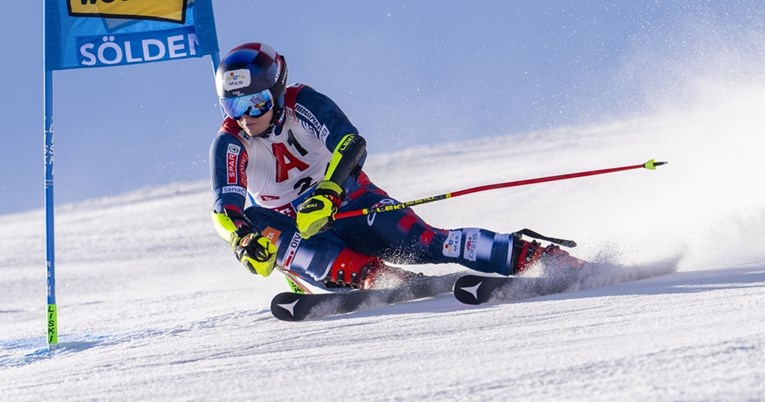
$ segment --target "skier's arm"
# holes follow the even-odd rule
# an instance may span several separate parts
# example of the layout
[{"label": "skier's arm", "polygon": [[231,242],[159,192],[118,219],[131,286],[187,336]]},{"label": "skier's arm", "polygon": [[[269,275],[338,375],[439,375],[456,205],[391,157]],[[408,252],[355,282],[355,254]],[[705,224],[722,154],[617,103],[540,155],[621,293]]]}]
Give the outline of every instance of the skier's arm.
[{"label": "skier's arm", "polygon": [[325,173],[324,181],[330,181],[341,187],[348,176],[357,176],[363,165],[366,155],[366,142],[355,127],[336,103],[325,95],[316,91],[309,86],[301,85],[295,97],[295,115],[325,146],[332,153]]},{"label": "skier's arm", "polygon": [[224,240],[228,241],[234,251],[237,258],[250,272],[264,276],[269,276],[274,269],[277,249],[275,245],[267,238],[263,236],[248,223],[240,223],[238,227],[235,221],[242,222],[246,222],[246,217],[234,213],[229,216],[230,212],[219,213],[211,211],[212,220],[217,232]]},{"label": "skier's arm", "polygon": [[236,136],[223,132],[216,137],[211,146],[210,153],[210,162],[213,190],[215,201],[211,216],[216,232],[231,245],[239,261],[253,273],[268,276],[274,269],[276,253],[276,246],[260,234],[252,225],[243,213],[246,199],[246,188],[247,182],[246,171],[248,159],[246,150],[241,142]]},{"label": "skier's arm", "polygon": [[351,175],[357,176],[361,168],[360,162],[365,154],[366,148],[366,142],[363,137],[357,134],[347,134],[341,140],[334,149],[323,180],[331,182],[341,186],[344,181]]},{"label": "skier's arm", "polygon": [[360,136],[355,134],[346,134],[334,149],[326,172],[323,179],[316,187],[312,195],[298,208],[296,220],[297,226],[302,236],[308,238],[320,232],[330,221],[332,216],[340,205],[345,194],[342,184],[350,175],[357,174],[360,169],[360,162],[365,153],[366,144],[364,139]]},{"label": "skier's arm", "polygon": [[344,195],[343,183],[350,176],[357,176],[361,170],[366,154],[366,143],[357,130],[334,101],[310,87],[301,85],[295,95],[294,102],[295,115],[307,129],[311,130],[316,137],[321,141],[331,153],[323,179],[317,185],[310,197],[303,202],[297,211],[296,222],[299,232],[305,239],[318,233],[327,226],[340,204]]},{"label": "skier's arm", "polygon": [[341,201],[345,194],[342,185],[347,178],[352,175],[357,175],[361,168],[359,163],[365,153],[366,143],[362,136],[347,133],[337,145],[333,152],[325,174],[322,181],[317,186],[313,195],[322,195],[331,200],[335,207],[339,207]]}]

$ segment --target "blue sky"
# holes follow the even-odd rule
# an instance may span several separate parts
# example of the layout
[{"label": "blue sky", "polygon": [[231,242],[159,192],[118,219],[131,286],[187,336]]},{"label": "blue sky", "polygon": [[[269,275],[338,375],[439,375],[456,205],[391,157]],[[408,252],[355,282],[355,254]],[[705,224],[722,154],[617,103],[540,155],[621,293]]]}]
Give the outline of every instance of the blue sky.
[{"label": "blue sky", "polygon": [[[662,59],[682,49],[690,32],[704,37],[706,28],[762,31],[763,2],[746,0],[727,2],[679,1],[335,1],[256,2],[241,0],[214,0],[219,43],[223,52],[243,42],[260,41],[270,44],[287,57],[291,82],[304,82],[333,97],[368,140],[371,154],[444,141],[460,141],[479,136],[512,134],[568,125],[584,125],[642,112],[646,77],[661,71]],[[171,182],[201,180],[208,177],[207,150],[220,122],[210,59],[204,58],[134,66],[54,72],[55,189],[57,205]],[[14,23],[0,25],[2,109],[0,133],[0,214],[43,208],[42,2],[13,1],[3,4],[3,15]]]}]

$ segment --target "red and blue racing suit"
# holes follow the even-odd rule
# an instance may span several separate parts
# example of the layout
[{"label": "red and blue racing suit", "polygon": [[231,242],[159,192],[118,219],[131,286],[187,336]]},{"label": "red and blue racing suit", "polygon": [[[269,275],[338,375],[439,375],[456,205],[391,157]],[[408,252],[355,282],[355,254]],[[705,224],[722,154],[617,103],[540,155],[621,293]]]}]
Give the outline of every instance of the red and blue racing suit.
[{"label": "red and blue racing suit", "polygon": [[[456,263],[477,271],[510,274],[513,236],[476,228],[466,228],[450,230],[436,229],[425,222],[410,208],[338,220],[329,229],[309,239],[302,239],[296,228],[294,218],[296,209],[310,194],[323,175],[332,152],[344,135],[359,133],[338,106],[328,97],[305,85],[293,85],[286,89],[284,109],[271,132],[265,136],[255,138],[247,136],[232,118],[225,119],[211,147],[210,160],[215,212],[233,211],[243,213],[257,230],[277,245],[277,265],[303,277],[321,281],[333,265],[349,255],[361,254],[396,263]],[[398,202],[373,184],[361,168],[364,162],[362,157],[357,170],[343,182],[345,194],[339,212],[374,207]],[[252,206],[244,209],[248,198]]]}]

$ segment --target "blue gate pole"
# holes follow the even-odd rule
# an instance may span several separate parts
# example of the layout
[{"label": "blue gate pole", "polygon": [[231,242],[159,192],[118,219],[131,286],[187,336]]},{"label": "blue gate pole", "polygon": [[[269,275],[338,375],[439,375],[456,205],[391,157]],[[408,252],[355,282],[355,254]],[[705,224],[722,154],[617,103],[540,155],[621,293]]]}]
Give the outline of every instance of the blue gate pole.
[{"label": "blue gate pole", "polygon": [[53,72],[45,69],[44,84],[45,99],[44,104],[44,151],[45,191],[46,237],[47,286],[47,342],[49,350],[55,350],[58,344],[58,330],[57,309],[55,291],[55,260],[54,215],[54,154],[52,122],[53,98]]},{"label": "blue gate pole", "polygon": [[[215,82],[218,66],[219,68],[220,60],[219,52],[215,52],[210,54],[212,67],[213,71],[213,83],[216,83]],[[221,103],[220,107],[223,117],[225,117],[225,113]]]}]

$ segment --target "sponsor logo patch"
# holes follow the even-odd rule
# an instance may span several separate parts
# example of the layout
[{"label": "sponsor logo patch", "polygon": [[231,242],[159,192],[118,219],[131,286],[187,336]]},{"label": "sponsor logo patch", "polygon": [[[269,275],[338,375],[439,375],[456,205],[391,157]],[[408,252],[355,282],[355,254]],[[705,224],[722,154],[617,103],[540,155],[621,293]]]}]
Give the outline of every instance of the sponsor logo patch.
[{"label": "sponsor logo patch", "polygon": [[451,258],[455,258],[459,257],[461,244],[461,231],[449,231],[447,238],[444,242],[443,250],[443,255]]},{"label": "sponsor logo patch", "polygon": [[[373,209],[388,205],[395,204],[396,204],[396,201],[392,199],[387,198],[381,200],[377,203],[376,203],[369,209]],[[374,225],[374,223],[377,213],[367,214],[367,223],[370,227]]]},{"label": "sponsor logo patch", "polygon": [[318,120],[311,112],[311,111],[306,108],[300,104],[296,104],[295,109],[296,113],[304,118],[312,127],[312,132],[319,133],[321,129],[321,125]]},{"label": "sponsor logo patch", "polygon": [[323,125],[322,124],[321,129],[318,135],[319,139],[324,143],[326,143],[326,138],[327,138],[329,134],[329,129],[325,126],[327,125]]},{"label": "sponsor logo patch", "polygon": [[464,249],[463,258],[464,258],[470,261],[476,261],[477,251],[476,253],[478,241],[480,234],[478,230],[473,229],[471,230],[465,230],[466,235],[466,239]]},{"label": "sponsor logo patch", "polygon": [[248,161],[248,156],[246,152],[241,155],[239,162],[238,170],[239,178],[238,176],[239,181],[238,184],[243,187],[247,187],[247,179],[246,168]]},{"label": "sponsor logo patch", "polygon": [[275,245],[277,244],[280,236],[282,232],[273,228],[269,227],[267,227],[262,231],[261,235],[265,237],[270,240],[269,241]]},{"label": "sponsor logo patch", "polygon": [[249,69],[239,69],[235,70],[227,71],[224,76],[223,83],[223,88],[227,91],[248,87],[251,83],[251,77]]},{"label": "sponsor logo patch", "polygon": [[233,146],[229,146],[228,151],[226,156],[227,176],[227,184],[238,184],[238,177],[237,173],[238,169],[237,162],[239,154],[239,147]]},{"label": "sponsor logo patch", "polygon": [[235,193],[240,195],[244,197],[246,197],[246,189],[242,187],[238,186],[226,186],[222,188],[222,193],[224,194],[231,193]]},{"label": "sponsor logo patch", "polygon": [[289,270],[293,261],[298,248],[302,240],[302,238],[299,233],[295,233],[290,241],[289,245],[286,251],[282,266],[285,270]]}]

